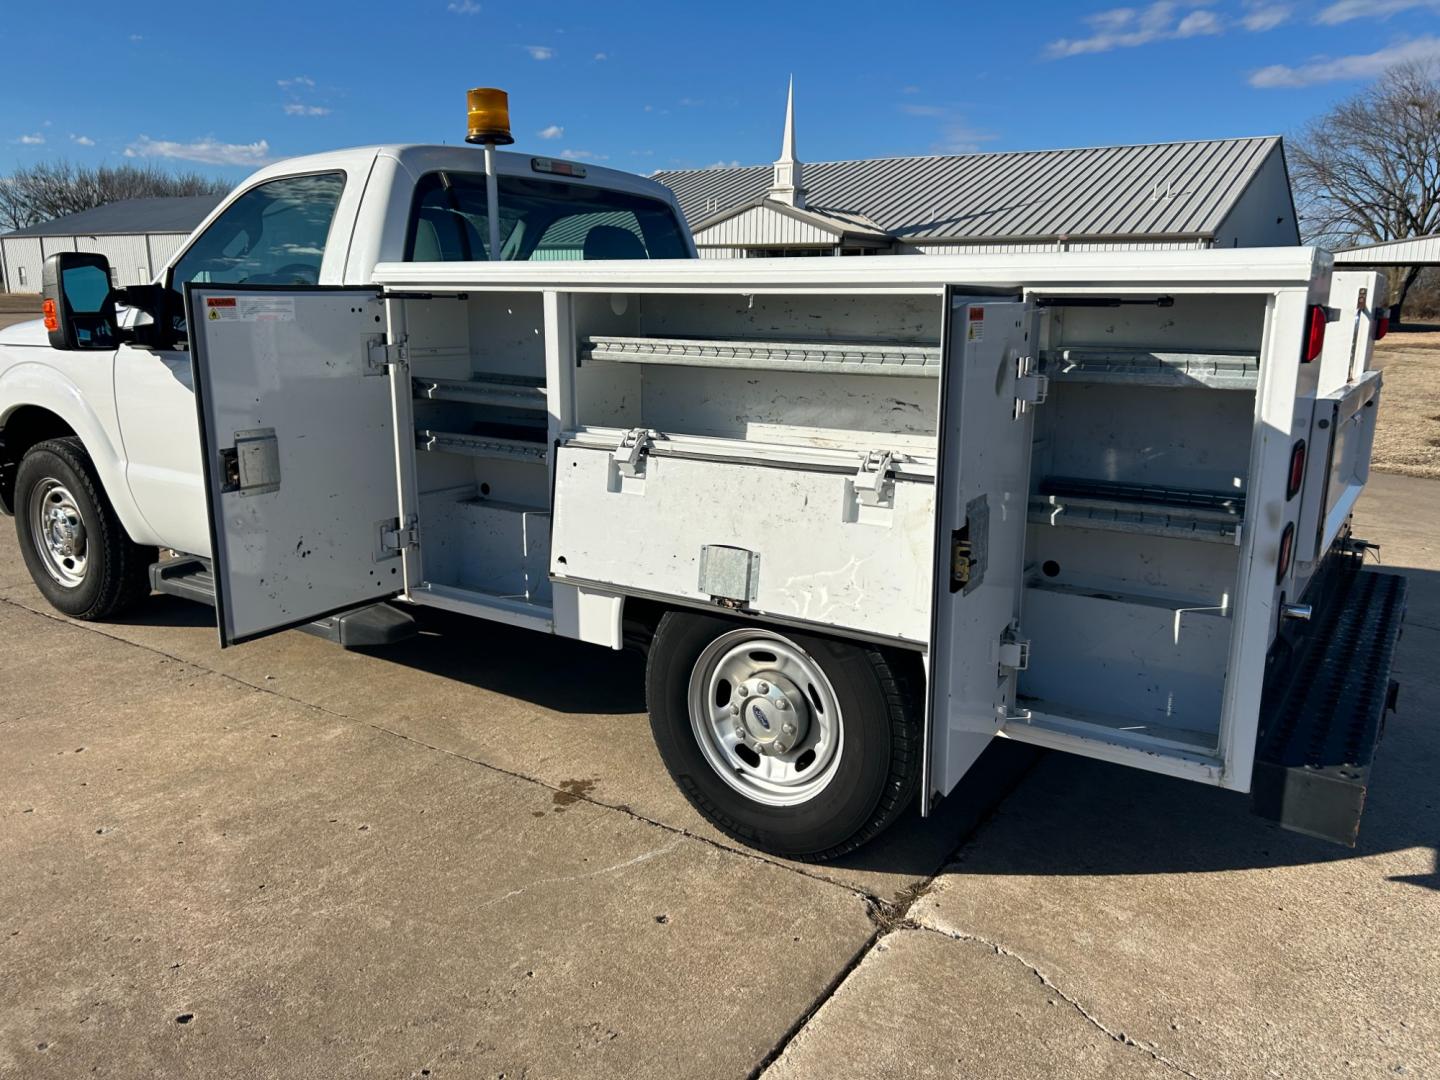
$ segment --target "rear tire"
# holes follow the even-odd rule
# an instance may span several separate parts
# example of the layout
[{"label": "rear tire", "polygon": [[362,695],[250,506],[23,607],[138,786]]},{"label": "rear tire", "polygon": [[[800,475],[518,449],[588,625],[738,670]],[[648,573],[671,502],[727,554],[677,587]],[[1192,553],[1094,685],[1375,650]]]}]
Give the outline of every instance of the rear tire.
[{"label": "rear tire", "polygon": [[34,583],[50,604],[63,613],[84,620],[106,619],[124,610],[149,594],[148,566],[156,560],[156,549],[133,544],[115,514],[80,439],[68,437],[39,442],[26,453],[17,470],[15,493],[16,529],[23,557]]},{"label": "rear tire", "polygon": [[662,618],[654,636],[647,667],[647,702],[655,741],[669,772],[689,801],[718,828],[746,844],[782,856],[824,861],[846,854],[878,835],[905,811],[918,789],[921,766],[921,729],[917,696],[905,669],[879,648],[693,613],[669,612]]}]

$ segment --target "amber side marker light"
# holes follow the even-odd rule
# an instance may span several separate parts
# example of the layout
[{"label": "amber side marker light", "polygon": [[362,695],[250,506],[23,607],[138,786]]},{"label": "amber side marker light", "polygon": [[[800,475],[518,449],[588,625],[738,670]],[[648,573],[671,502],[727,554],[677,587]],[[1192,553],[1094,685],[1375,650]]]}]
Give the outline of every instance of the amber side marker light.
[{"label": "amber side marker light", "polygon": [[466,141],[475,144],[489,143],[497,146],[510,145],[515,141],[511,133],[507,92],[496,88],[474,88],[467,91],[467,113],[468,123]]},{"label": "amber side marker light", "polygon": [[57,307],[54,299],[44,299],[42,307],[44,327],[48,331],[54,331],[59,328]]}]

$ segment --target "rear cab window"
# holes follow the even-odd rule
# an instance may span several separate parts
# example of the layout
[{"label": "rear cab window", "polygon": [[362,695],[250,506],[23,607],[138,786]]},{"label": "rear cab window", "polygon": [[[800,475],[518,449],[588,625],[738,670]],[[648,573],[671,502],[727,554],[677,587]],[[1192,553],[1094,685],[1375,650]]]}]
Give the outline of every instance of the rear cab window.
[{"label": "rear cab window", "polygon": [[[689,259],[684,235],[671,206],[662,200],[573,183],[502,175],[497,180],[500,215],[501,258],[513,261],[544,261],[614,259]],[[484,173],[434,172],[423,175],[416,186],[407,235],[405,261],[485,261],[489,259],[487,204]]]}]

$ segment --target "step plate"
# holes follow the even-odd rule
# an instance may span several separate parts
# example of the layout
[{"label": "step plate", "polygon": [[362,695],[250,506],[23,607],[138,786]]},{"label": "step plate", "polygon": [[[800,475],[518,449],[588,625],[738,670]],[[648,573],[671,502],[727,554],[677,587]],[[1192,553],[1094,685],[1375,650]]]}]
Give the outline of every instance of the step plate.
[{"label": "step plate", "polygon": [[1370,772],[1387,709],[1393,708],[1395,691],[1390,674],[1404,616],[1407,582],[1402,575],[1355,569],[1347,556],[1315,607],[1316,617],[1279,660],[1273,657],[1266,684],[1252,785],[1252,810],[1291,830],[1354,847],[1370,779]]}]

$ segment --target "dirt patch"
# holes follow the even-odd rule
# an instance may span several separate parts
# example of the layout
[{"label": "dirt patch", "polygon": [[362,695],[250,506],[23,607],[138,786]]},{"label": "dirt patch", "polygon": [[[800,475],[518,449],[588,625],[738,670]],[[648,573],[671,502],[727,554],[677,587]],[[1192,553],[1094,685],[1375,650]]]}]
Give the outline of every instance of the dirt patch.
[{"label": "dirt patch", "polygon": [[1373,366],[1384,372],[1384,383],[1372,463],[1375,470],[1427,478],[1440,478],[1440,326],[1417,326],[1412,329],[1394,331],[1376,346]]}]

